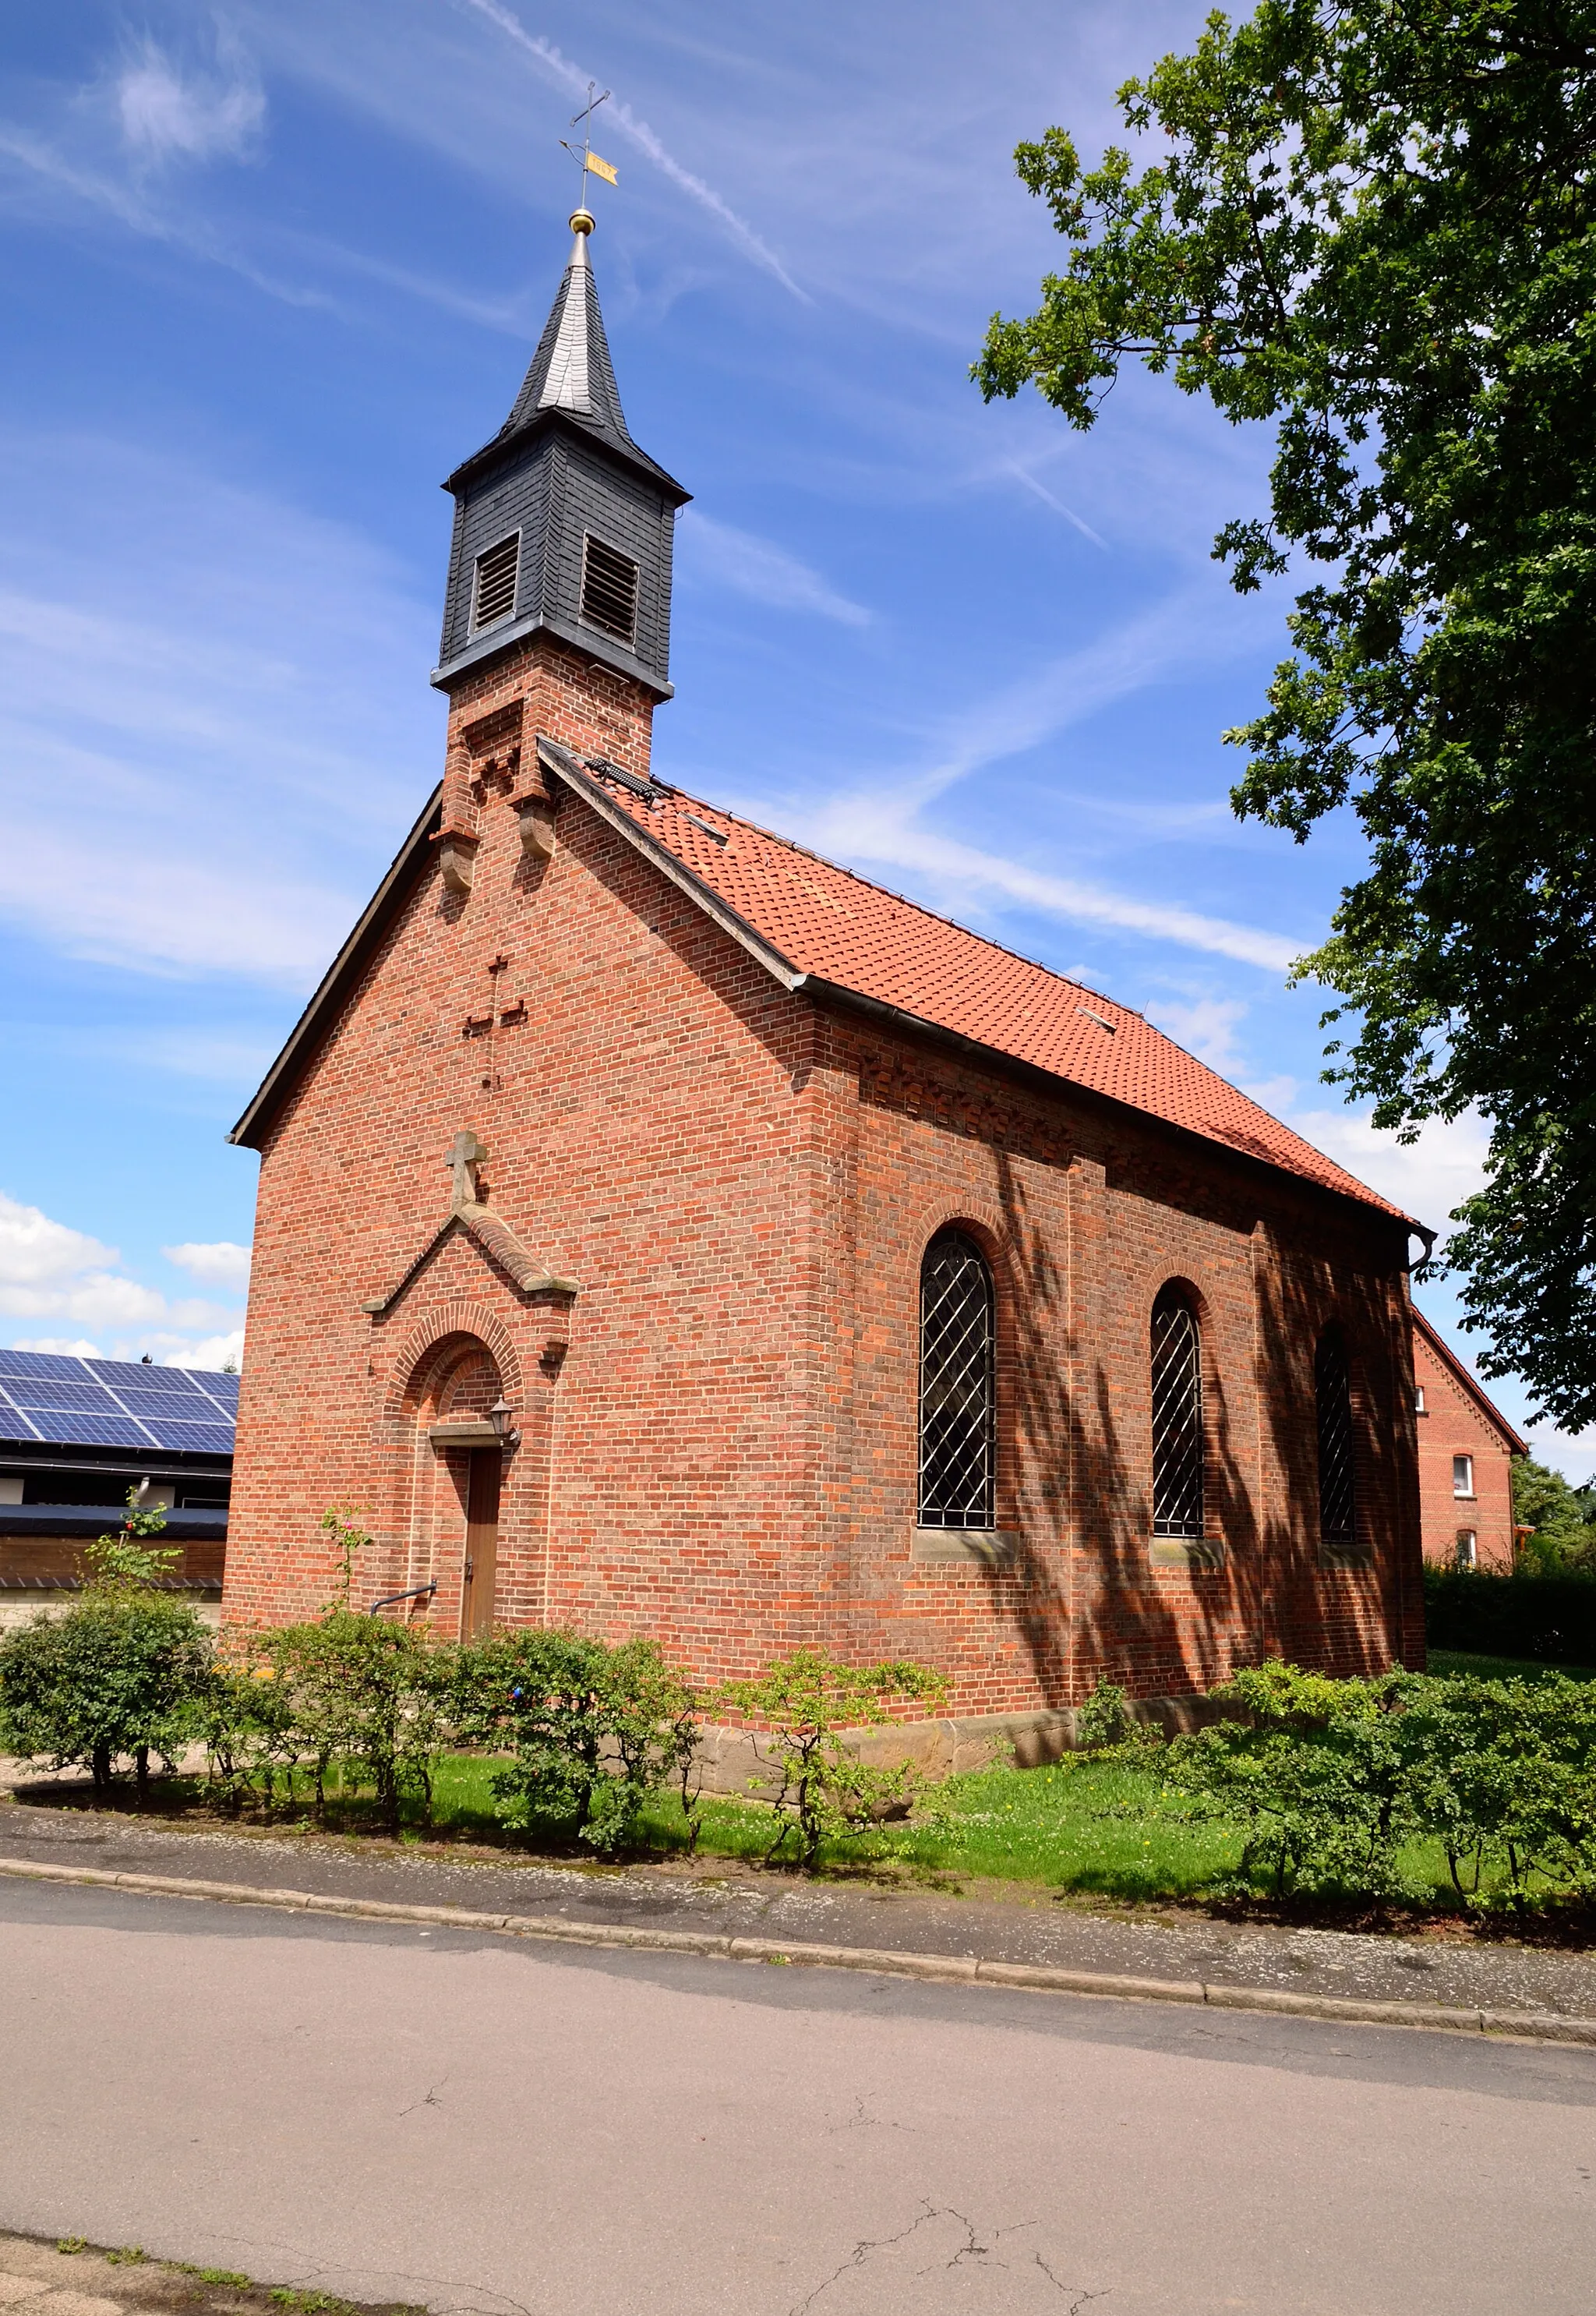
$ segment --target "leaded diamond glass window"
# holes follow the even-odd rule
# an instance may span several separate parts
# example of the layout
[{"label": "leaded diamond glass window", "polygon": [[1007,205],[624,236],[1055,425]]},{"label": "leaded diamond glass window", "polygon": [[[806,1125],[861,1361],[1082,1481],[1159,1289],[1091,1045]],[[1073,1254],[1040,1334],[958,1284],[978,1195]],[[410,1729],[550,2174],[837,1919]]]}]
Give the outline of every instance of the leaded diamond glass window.
[{"label": "leaded diamond glass window", "polygon": [[1197,1316],[1182,1288],[1170,1285],[1160,1291],[1153,1308],[1151,1335],[1154,1535],[1201,1539],[1204,1530],[1204,1492],[1201,1341]]},{"label": "leaded diamond glass window", "polygon": [[921,1268],[918,1524],[927,1527],[990,1529],[996,1522],[996,1343],[995,1299],[991,1272],[979,1247],[964,1233],[948,1228],[931,1240]]},{"label": "leaded diamond glass window", "polygon": [[1315,1361],[1318,1455],[1320,1540],[1326,1545],[1346,1547],[1355,1543],[1356,1523],[1355,1476],[1349,1364],[1344,1338],[1339,1327],[1332,1326],[1319,1338]]}]

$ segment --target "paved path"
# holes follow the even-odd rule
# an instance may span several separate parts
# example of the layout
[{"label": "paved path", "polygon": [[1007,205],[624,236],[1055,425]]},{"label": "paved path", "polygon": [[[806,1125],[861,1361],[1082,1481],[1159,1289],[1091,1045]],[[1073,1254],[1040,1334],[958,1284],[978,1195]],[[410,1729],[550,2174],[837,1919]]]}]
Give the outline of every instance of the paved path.
[{"label": "paved path", "polygon": [[1403,1938],[1226,1921],[1190,1909],[1119,1914],[1057,1903],[1047,1890],[1014,1885],[1006,1898],[937,1896],[745,1870],[723,1860],[620,1870],[548,1866],[439,1845],[432,1850],[334,1838],[192,1829],[102,1813],[0,1804],[0,1856],[344,1896],[606,1922],[956,1955],[1170,1980],[1193,1980],[1314,1994],[1596,2018],[1596,1955],[1512,1943],[1477,1944],[1428,1936]]},{"label": "paved path", "polygon": [[1592,2303],[1596,2053],[633,1953],[575,1953],[480,1937],[15,1882],[0,1885],[0,2226],[77,2235],[370,2300],[518,2316],[1200,2316],[1237,2309],[1270,2316],[1584,2316]]}]

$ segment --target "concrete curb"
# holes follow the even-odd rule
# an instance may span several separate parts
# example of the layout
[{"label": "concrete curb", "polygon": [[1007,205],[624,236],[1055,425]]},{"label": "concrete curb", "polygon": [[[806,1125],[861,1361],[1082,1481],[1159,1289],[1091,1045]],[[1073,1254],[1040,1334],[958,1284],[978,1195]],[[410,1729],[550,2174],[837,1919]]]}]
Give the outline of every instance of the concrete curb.
[{"label": "concrete curb", "polygon": [[0,1857],[0,1876],[115,1888],[137,1894],[219,1902],[359,1919],[417,1922],[600,1947],[652,1950],[730,1960],[882,1973],[927,1980],[1185,2005],[1596,2047],[1596,2018],[1424,2004],[1416,2001],[1345,1999],[1223,1983],[1162,1980],[960,1956],[573,1921],[562,1917],[494,1913],[456,1908],[341,1897],[182,1877],[106,1871]]}]

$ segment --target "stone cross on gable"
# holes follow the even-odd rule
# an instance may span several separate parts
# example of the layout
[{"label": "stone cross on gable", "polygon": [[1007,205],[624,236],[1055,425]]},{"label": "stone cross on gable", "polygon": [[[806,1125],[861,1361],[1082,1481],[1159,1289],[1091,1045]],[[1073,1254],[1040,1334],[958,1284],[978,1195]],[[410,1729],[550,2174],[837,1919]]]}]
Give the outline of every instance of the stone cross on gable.
[{"label": "stone cross on gable", "polygon": [[451,1170],[454,1180],[451,1211],[458,1211],[464,1206],[478,1203],[477,1167],[488,1158],[487,1147],[471,1129],[465,1129],[457,1135],[443,1162]]}]

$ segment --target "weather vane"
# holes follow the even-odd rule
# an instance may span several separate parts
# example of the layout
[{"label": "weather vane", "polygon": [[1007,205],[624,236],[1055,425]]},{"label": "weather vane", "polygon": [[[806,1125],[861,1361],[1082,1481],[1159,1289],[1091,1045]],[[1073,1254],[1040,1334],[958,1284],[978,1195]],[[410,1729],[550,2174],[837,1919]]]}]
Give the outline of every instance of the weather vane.
[{"label": "weather vane", "polygon": [[608,90],[595,95],[597,82],[589,82],[589,104],[571,120],[571,127],[581,124],[584,129],[583,143],[580,148],[568,139],[559,140],[564,149],[579,161],[581,174],[578,215],[586,215],[586,183],[589,174],[596,174],[612,186],[618,183],[617,171],[614,165],[592,151],[590,141],[591,116],[598,107],[608,99],[612,93]]}]

